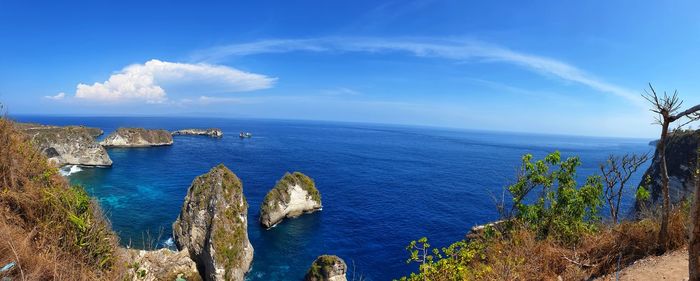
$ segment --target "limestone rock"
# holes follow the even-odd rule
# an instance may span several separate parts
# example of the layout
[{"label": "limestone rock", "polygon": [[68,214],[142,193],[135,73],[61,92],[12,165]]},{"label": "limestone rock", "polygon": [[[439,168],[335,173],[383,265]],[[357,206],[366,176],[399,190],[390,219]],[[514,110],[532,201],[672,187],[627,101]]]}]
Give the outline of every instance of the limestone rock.
[{"label": "limestone rock", "polygon": [[223,133],[221,129],[215,128],[210,128],[208,129],[186,129],[174,131],[172,133],[173,136],[182,135],[199,135],[213,137],[217,138],[223,136]]},{"label": "limestone rock", "polygon": [[273,226],[281,221],[285,218],[290,218],[298,216],[304,213],[313,212],[322,209],[321,197],[319,192],[316,188],[313,180],[307,176],[299,172],[287,173],[277,183],[274,188],[267,193],[262,204],[260,214],[260,221],[262,225],[268,228]]},{"label": "limestone rock", "polygon": [[60,166],[65,165],[106,166],[112,166],[112,161],[104,148],[96,142],[96,137],[102,134],[102,129],[79,126],[64,126],[66,127],[44,125],[28,123],[16,123],[15,126],[29,136],[32,143],[38,149],[52,162]]},{"label": "limestone rock", "polygon": [[126,256],[128,262],[127,275],[132,281],[138,281],[176,280],[178,277],[188,281],[200,281],[202,280],[195,263],[190,257],[189,253],[186,249],[182,251],[174,251],[165,248],[153,251],[127,249],[122,249]]},{"label": "limestone rock", "polygon": [[312,264],[305,276],[304,281],[347,281],[346,272],[347,274],[347,265],[342,259],[337,256],[333,255],[322,255],[317,258]]},{"label": "limestone rock", "polygon": [[142,147],[157,146],[172,145],[173,143],[172,135],[167,130],[155,130],[140,128],[120,128],[106,137],[100,144],[106,147]]},{"label": "limestone rock", "polygon": [[[700,144],[700,130],[687,130],[683,131],[677,131],[669,134],[666,146],[666,161],[669,178],[669,194],[671,198],[671,204],[676,203],[692,193],[694,189],[694,182],[693,175],[696,165],[698,145]],[[663,201],[661,188],[660,163],[656,151],[653,160],[638,186],[644,186],[651,194],[651,199],[654,204],[659,204]],[[647,176],[652,180],[647,184]]]},{"label": "limestone rock", "polygon": [[242,184],[238,177],[222,164],[211,169],[208,173],[195,178],[189,188],[180,214],[173,225],[173,233],[176,244],[180,250],[188,249],[193,259],[202,271],[202,275],[205,280],[244,280],[245,274],[249,271],[253,256],[253,248],[248,238],[247,227],[247,213],[248,205],[243,193]]}]

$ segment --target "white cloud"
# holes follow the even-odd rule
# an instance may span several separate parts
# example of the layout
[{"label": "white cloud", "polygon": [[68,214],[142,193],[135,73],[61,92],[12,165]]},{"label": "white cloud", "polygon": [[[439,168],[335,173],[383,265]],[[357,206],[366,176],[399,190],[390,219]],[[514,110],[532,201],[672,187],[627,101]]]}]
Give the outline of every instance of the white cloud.
[{"label": "white cloud", "polygon": [[447,40],[430,38],[412,39],[353,38],[335,38],[304,39],[294,40],[268,40],[249,43],[227,45],[199,51],[193,54],[193,59],[203,61],[219,61],[232,56],[241,56],[268,53],[277,53],[297,51],[328,52],[358,52],[373,53],[404,52],[417,57],[430,57],[462,61],[473,61],[496,62],[514,64],[540,74],[557,77],[566,81],[573,82],[586,86],[597,91],[608,93],[632,101],[635,105],[646,106],[637,92],[607,82],[574,66],[555,59],[513,51],[507,48],[474,40]]},{"label": "white cloud", "polygon": [[208,64],[194,64],[167,62],[153,59],[143,64],[130,65],[110,76],[108,80],[101,83],[97,82],[90,85],[81,83],[77,85],[75,98],[105,102],[142,101],[149,103],[164,103],[167,99],[166,89],[173,89],[184,88],[198,93],[213,92],[225,93],[230,92],[242,92],[270,88],[276,79],[264,75],[246,72],[225,66]]},{"label": "white cloud", "polygon": [[53,96],[44,96],[44,98],[54,100],[60,100],[64,99],[66,94],[63,92],[61,92]]}]

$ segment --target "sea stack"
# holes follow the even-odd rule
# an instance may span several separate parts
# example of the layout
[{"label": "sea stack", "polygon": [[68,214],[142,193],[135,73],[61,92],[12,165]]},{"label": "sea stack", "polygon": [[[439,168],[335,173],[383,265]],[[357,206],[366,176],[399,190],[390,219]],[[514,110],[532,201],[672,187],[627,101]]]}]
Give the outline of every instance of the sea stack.
[{"label": "sea stack", "polygon": [[302,214],[316,211],[322,208],[320,192],[316,189],[314,181],[309,177],[299,172],[293,173],[286,173],[276,184],[274,188],[267,193],[262,204],[260,212],[260,221],[263,226],[270,228],[284,219],[296,217]]},{"label": "sea stack", "polygon": [[159,146],[172,145],[173,143],[172,135],[167,130],[152,130],[141,128],[120,128],[106,137],[100,144],[106,147],[142,147]]},{"label": "sea stack", "polygon": [[68,165],[99,166],[112,166],[112,161],[106,151],[95,139],[104,132],[100,129],[81,126],[67,126],[63,127],[26,123],[16,123],[15,126],[29,137],[33,145],[47,157],[49,161],[59,166]]},{"label": "sea stack", "polygon": [[174,131],[171,133],[173,136],[184,135],[190,135],[207,136],[217,138],[223,137],[223,133],[221,129],[217,128],[210,128],[208,129],[186,129]]},{"label": "sea stack", "polygon": [[189,188],[180,214],[173,225],[173,235],[178,249],[183,250],[187,249],[200,270],[204,280],[229,280],[242,281],[249,270],[253,257],[253,248],[248,238],[247,227],[247,213],[248,205],[244,195],[240,179],[221,163],[207,173],[196,178]]},{"label": "sea stack", "polygon": [[312,264],[305,276],[304,281],[347,281],[346,272],[347,274],[347,265],[342,259],[337,256],[333,255],[322,255],[317,258]]}]

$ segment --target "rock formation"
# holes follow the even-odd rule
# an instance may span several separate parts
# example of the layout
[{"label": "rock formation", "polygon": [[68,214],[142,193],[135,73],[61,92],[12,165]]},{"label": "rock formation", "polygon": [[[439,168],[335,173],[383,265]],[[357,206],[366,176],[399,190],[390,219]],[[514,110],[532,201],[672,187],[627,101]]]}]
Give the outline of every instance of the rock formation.
[{"label": "rock formation", "polygon": [[[694,188],[694,179],[693,173],[696,166],[697,152],[700,142],[700,131],[684,130],[686,131],[676,131],[668,135],[668,141],[666,147],[666,159],[669,178],[669,193],[672,203],[676,203],[693,192]],[[663,201],[661,188],[660,163],[658,159],[658,155],[655,151],[653,161],[645,173],[639,186],[644,186],[651,194],[651,199],[654,204],[659,204]],[[649,177],[650,183],[646,182]]]},{"label": "rock formation", "polygon": [[253,256],[253,248],[248,238],[247,229],[247,213],[248,205],[243,194],[242,185],[238,177],[222,164],[212,169],[207,173],[196,178],[189,188],[180,214],[173,225],[173,233],[177,247],[182,250],[187,249],[200,270],[202,277],[206,280],[244,280],[244,275],[249,271]]},{"label": "rock formation", "polygon": [[120,128],[106,137],[100,144],[106,147],[142,147],[157,146],[172,145],[173,141],[172,136],[167,130],[152,130],[140,128]]},{"label": "rock formation", "polygon": [[128,264],[127,273],[130,280],[138,281],[176,280],[178,277],[188,281],[198,281],[202,280],[195,263],[191,258],[187,250],[179,251],[178,252],[163,248],[155,251],[138,250],[130,249],[121,249],[125,255]]},{"label": "rock formation", "polygon": [[333,255],[322,255],[317,258],[312,264],[305,276],[304,281],[347,281],[346,272],[347,274],[347,265],[342,259],[337,256]]},{"label": "rock formation", "polygon": [[493,229],[497,231],[504,231],[503,226],[509,221],[505,220],[500,220],[481,225],[477,225],[471,228],[469,232],[464,236],[468,240],[472,240],[480,238],[484,236],[484,235],[489,229]]},{"label": "rock formation", "polygon": [[60,166],[65,165],[106,166],[112,166],[112,161],[104,148],[96,142],[96,137],[102,134],[102,130],[97,128],[92,128],[81,126],[66,126],[64,127],[25,123],[16,123],[15,126],[29,136],[32,143],[38,149],[52,162]]},{"label": "rock formation", "polygon": [[285,218],[289,218],[298,216],[304,213],[313,212],[322,208],[320,193],[316,188],[313,180],[307,176],[299,172],[295,172],[291,174],[287,172],[277,183],[274,188],[267,193],[262,204],[260,214],[260,221],[262,225],[268,228],[273,226]]},{"label": "rock formation", "polygon": [[213,137],[222,137],[223,133],[221,129],[215,128],[211,128],[207,129],[186,129],[174,131],[172,133],[173,136],[182,135],[199,135]]}]

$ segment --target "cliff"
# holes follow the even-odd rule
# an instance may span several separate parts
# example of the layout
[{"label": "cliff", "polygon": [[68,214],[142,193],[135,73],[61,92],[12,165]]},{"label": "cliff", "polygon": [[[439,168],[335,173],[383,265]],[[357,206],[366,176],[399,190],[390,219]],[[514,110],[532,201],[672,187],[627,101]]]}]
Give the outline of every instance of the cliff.
[{"label": "cliff", "polygon": [[221,129],[215,128],[211,128],[207,129],[186,129],[174,131],[171,133],[173,136],[182,135],[197,135],[213,137],[219,138],[218,137],[223,137],[223,133]]},{"label": "cliff", "polygon": [[[666,160],[669,178],[669,192],[672,204],[678,202],[683,198],[692,193],[694,189],[693,185],[694,179],[693,173],[696,166],[697,152],[700,141],[700,131],[684,130],[686,131],[676,131],[669,135],[666,151]],[[654,204],[660,204],[662,200],[660,165],[657,152],[655,152],[653,160],[649,167],[646,171],[639,185],[644,186],[651,192],[651,199]],[[650,184],[645,183],[648,176],[651,180]]]},{"label": "cliff", "polygon": [[96,137],[103,133],[101,129],[81,126],[67,126],[63,127],[26,123],[16,123],[15,127],[21,131],[28,135],[33,145],[52,162],[58,165],[112,166],[112,161],[104,148],[96,142]]},{"label": "cliff", "polygon": [[172,145],[173,141],[172,136],[167,130],[152,130],[140,128],[120,128],[106,137],[100,144],[106,147],[142,147],[157,146]]},{"label": "cliff", "polygon": [[247,227],[247,215],[248,205],[243,193],[242,184],[238,177],[223,165],[218,165],[205,174],[198,177],[194,180],[189,188],[180,214],[173,225],[173,233],[176,244],[180,250],[189,250],[191,256],[201,270],[202,277],[206,280],[244,280],[245,274],[249,271],[253,256],[253,248],[248,238]]},{"label": "cliff", "polygon": [[287,172],[277,183],[274,188],[267,193],[262,204],[260,214],[260,221],[262,225],[268,228],[273,226],[285,218],[292,218],[308,212],[313,212],[322,208],[321,197],[319,192],[316,188],[313,180],[307,176],[299,172],[295,172],[291,174]]},{"label": "cliff", "polygon": [[307,281],[347,281],[346,273],[347,271],[347,265],[342,259],[337,256],[333,255],[322,255],[317,258],[312,264],[306,274],[304,280]]}]

